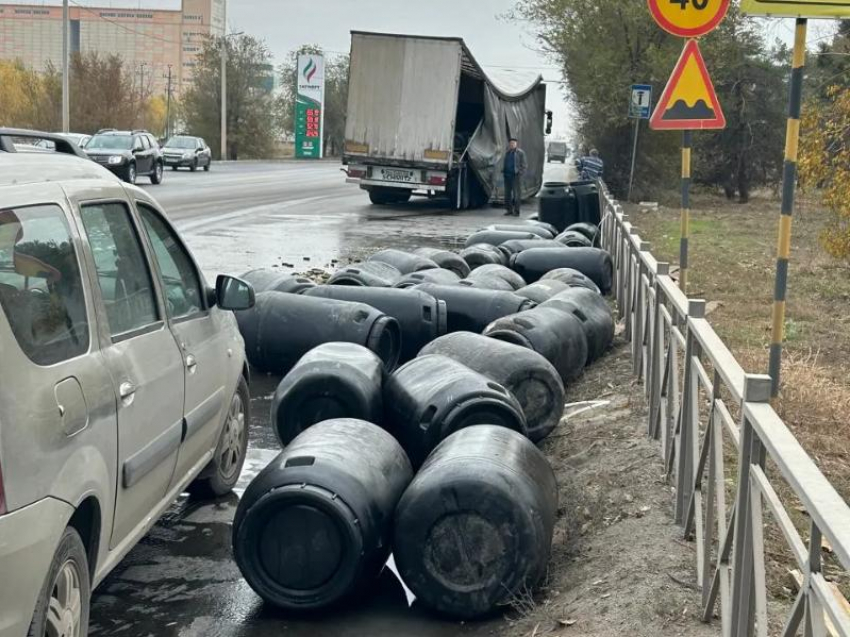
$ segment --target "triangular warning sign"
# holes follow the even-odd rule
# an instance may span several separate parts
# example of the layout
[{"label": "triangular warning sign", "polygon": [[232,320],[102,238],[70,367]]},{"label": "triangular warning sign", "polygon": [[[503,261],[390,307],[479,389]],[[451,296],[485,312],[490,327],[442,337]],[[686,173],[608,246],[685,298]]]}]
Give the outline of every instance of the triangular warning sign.
[{"label": "triangular warning sign", "polygon": [[726,121],[696,40],[688,40],[681,56],[663,92],[650,121],[650,128],[657,130],[704,130],[725,128]]}]

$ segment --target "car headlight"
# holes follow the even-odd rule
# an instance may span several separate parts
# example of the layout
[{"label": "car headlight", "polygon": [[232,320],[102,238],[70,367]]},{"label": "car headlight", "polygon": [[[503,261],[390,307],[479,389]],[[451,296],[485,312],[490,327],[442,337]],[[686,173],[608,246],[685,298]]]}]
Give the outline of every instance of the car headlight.
[{"label": "car headlight", "polygon": [[183,159],[190,159],[193,157],[193,153],[191,152],[184,152],[182,156]]},{"label": "car headlight", "polygon": [[124,161],[124,157],[120,155],[114,155],[109,157],[108,163],[111,165],[118,165],[123,163]]}]

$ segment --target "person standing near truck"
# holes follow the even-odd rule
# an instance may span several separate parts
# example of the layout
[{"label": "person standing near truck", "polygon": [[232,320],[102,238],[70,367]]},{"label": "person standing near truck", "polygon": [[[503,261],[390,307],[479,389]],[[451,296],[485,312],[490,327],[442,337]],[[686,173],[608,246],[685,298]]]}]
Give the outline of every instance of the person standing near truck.
[{"label": "person standing near truck", "polygon": [[578,169],[583,180],[594,180],[603,179],[604,163],[596,149],[592,149],[588,155],[581,158],[578,162]]},{"label": "person standing near truck", "polygon": [[505,197],[506,209],[505,216],[520,216],[520,212],[522,196],[522,177],[526,172],[528,164],[525,152],[518,147],[518,140],[512,136],[509,141],[509,147],[505,155],[503,169],[505,188]]}]

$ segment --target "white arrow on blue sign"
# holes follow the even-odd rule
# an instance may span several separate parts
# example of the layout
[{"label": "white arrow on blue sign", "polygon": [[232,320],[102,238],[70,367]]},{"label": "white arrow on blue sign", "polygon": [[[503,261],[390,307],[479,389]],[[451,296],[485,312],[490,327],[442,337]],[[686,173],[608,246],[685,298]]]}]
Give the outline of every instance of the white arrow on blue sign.
[{"label": "white arrow on blue sign", "polygon": [[639,85],[632,85],[631,96],[629,107],[629,118],[642,119],[648,119],[651,117],[652,99],[652,85]]}]

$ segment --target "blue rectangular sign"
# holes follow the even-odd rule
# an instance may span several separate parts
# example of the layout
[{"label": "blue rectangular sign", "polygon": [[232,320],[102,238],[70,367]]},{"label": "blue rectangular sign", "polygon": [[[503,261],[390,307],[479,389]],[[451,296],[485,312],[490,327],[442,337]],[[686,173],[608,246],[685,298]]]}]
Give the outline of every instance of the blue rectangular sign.
[{"label": "blue rectangular sign", "polygon": [[647,85],[638,84],[631,87],[631,96],[629,106],[629,118],[642,119],[648,119],[651,117],[652,101],[652,85]]}]

